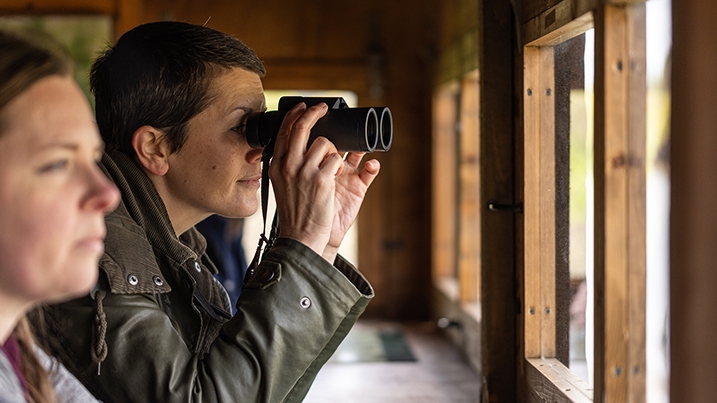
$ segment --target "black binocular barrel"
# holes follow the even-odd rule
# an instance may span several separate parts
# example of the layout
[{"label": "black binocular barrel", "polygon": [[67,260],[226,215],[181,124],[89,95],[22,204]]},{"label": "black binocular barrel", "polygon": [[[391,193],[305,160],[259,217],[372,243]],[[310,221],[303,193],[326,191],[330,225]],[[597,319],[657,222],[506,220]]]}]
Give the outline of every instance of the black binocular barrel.
[{"label": "black binocular barrel", "polygon": [[[377,145],[379,134],[379,126],[377,114],[373,108],[353,108],[349,109],[330,109],[325,116],[318,120],[311,130],[308,146],[319,136],[325,137],[333,143],[339,151],[350,151],[373,152]],[[250,146],[256,148],[263,148],[267,146],[270,140],[276,137],[287,111],[273,111],[251,115],[248,119],[246,125],[246,135]]]},{"label": "black binocular barrel", "polygon": [[348,152],[352,151],[357,152],[387,151],[391,147],[393,125],[390,110],[386,107],[349,108],[342,98],[324,98],[282,97],[279,103],[279,110],[253,114],[248,117],[246,125],[246,135],[250,146],[256,148],[263,148],[267,146],[271,139],[275,138],[286,114],[293,106],[300,102],[304,102],[309,106],[315,105],[321,102],[328,103],[329,109],[324,117],[318,120],[311,130],[309,141],[309,145],[319,136],[325,137],[333,143],[339,151]]}]

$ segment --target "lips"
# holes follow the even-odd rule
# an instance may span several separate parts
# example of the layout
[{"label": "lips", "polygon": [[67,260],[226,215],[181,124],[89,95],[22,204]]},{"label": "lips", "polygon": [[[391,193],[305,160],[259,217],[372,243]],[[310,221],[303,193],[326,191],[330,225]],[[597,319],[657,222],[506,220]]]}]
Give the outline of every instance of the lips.
[{"label": "lips", "polygon": [[104,240],[106,236],[106,229],[105,231],[104,220],[101,227],[100,227],[95,231],[93,231],[86,236],[80,239],[78,243],[80,248],[85,249],[96,252],[103,253],[104,251]]},{"label": "lips", "polygon": [[251,186],[256,186],[256,187],[260,186],[261,174],[256,176],[245,179],[240,180],[237,182]]},{"label": "lips", "polygon": [[85,238],[79,241],[79,245],[81,248],[100,253],[104,252],[104,237],[91,237]]}]

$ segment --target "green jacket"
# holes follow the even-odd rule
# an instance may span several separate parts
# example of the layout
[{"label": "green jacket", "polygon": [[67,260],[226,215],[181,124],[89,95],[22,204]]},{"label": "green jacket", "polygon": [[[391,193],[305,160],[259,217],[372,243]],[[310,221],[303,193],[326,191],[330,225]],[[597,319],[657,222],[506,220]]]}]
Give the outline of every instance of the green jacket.
[{"label": "green jacket", "polygon": [[47,343],[52,353],[100,399],[107,402],[302,402],[320,367],[328,360],[373,296],[372,287],[355,268],[339,257],[333,266],[300,242],[287,238],[279,238],[247,283],[237,304],[237,313],[230,319],[227,293],[212,275],[216,270],[205,254],[205,240],[194,228],[176,238],[163,204],[151,182],[134,162],[121,152],[103,156],[102,167],[122,192],[122,203],[106,220],[108,232],[105,253],[100,262],[100,280],[90,296],[45,308],[44,325],[47,329]]}]

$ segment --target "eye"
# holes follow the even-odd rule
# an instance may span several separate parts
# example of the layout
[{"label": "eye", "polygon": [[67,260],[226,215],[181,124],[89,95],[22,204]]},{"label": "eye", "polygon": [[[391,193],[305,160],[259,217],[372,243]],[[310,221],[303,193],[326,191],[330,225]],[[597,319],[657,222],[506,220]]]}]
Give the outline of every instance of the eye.
[{"label": "eye", "polygon": [[37,171],[42,174],[45,173],[59,172],[67,168],[70,162],[66,159],[61,159],[63,160],[58,160],[42,166]]},{"label": "eye", "polygon": [[238,134],[242,135],[245,133],[246,125],[245,123],[243,123],[232,128],[230,129]]}]

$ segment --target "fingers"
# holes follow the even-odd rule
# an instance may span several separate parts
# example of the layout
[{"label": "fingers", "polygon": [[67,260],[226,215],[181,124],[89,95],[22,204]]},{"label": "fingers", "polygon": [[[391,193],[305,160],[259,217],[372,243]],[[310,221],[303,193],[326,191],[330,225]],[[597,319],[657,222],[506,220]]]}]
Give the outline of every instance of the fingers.
[{"label": "fingers", "polygon": [[379,160],[373,159],[366,162],[364,166],[364,169],[359,172],[359,177],[361,180],[367,187],[370,186],[373,181],[377,176],[380,170],[380,165]]},{"label": "fingers", "polygon": [[289,139],[294,122],[301,116],[306,109],[306,104],[302,102],[296,105],[285,115],[276,138],[273,156],[278,159],[283,158],[287,151]]},{"label": "fingers", "polygon": [[366,153],[362,152],[351,152],[346,155],[345,161],[350,168],[354,170],[358,169],[359,164]]},{"label": "fingers", "polygon": [[307,109],[305,104],[301,103],[290,110],[285,117],[277,137],[274,153],[274,158],[286,158],[289,163],[301,160],[306,150],[311,129],[319,119],[325,115],[328,110],[328,106],[324,103],[313,106]]},{"label": "fingers", "polygon": [[[380,169],[380,165],[379,160],[373,159],[366,162],[363,169],[359,173],[359,177],[364,184],[368,187],[373,181],[378,174]],[[351,152],[346,156],[345,163],[351,170],[357,171],[361,160],[366,153],[360,152]]]},{"label": "fingers", "polygon": [[317,137],[311,145],[308,151],[304,156],[307,166],[318,166],[321,171],[331,173],[335,176],[338,176],[342,171],[344,163],[342,156],[338,152],[334,144],[324,137]]}]

